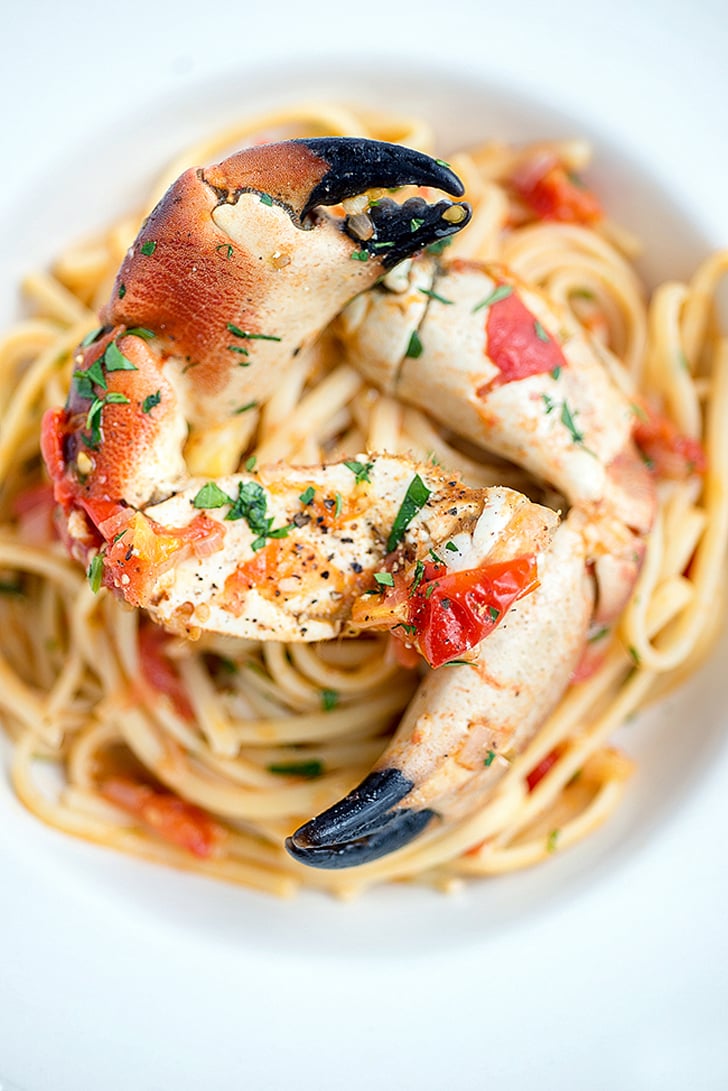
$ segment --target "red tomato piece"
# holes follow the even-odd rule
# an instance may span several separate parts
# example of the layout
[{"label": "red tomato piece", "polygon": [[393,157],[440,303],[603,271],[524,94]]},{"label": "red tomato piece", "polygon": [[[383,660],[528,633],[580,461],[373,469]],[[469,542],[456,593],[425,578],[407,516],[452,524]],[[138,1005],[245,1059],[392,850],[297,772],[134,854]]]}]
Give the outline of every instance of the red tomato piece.
[{"label": "red tomato piece", "polygon": [[408,623],[403,632],[413,632],[412,641],[430,665],[436,668],[475,647],[500,623],[512,603],[538,586],[536,559],[531,555],[508,561],[486,564],[477,569],[449,572],[444,565],[427,564],[420,585],[410,599]]},{"label": "red tomato piece", "polygon": [[571,177],[564,166],[553,153],[545,152],[536,155],[517,168],[510,179],[516,192],[535,214],[537,218],[543,220],[592,225],[604,216],[598,198],[588,189],[581,185]]},{"label": "red tomato piece", "polygon": [[155,692],[166,694],[170,699],[179,715],[191,722],[194,718],[194,712],[186,690],[179,673],[173,663],[165,653],[165,647],[169,641],[168,635],[161,629],[150,623],[140,626],[138,641],[141,669],[144,679]]},{"label": "red tomato piece", "polygon": [[515,291],[488,306],[486,325],[487,339],[486,353],[502,374],[484,388],[484,394],[493,386],[504,384],[536,374],[553,371],[567,366],[567,362],[559,345],[543,327],[527,308]]},{"label": "red tomato piece", "polygon": [[225,829],[200,808],[183,800],[170,792],[156,789],[126,777],[114,776],[104,780],[100,786],[101,794],[116,806],[137,818],[165,840],[180,846],[199,858],[209,858],[226,835]]},{"label": "red tomato piece", "polygon": [[560,758],[562,751],[560,747],[556,747],[546,755],[531,771],[526,778],[529,793],[533,791],[537,785],[547,774]]},{"label": "red tomato piece", "polygon": [[698,440],[682,435],[671,420],[647,407],[642,405],[633,432],[635,441],[659,476],[674,479],[683,479],[694,474],[704,474],[707,468],[707,459],[704,449]]}]

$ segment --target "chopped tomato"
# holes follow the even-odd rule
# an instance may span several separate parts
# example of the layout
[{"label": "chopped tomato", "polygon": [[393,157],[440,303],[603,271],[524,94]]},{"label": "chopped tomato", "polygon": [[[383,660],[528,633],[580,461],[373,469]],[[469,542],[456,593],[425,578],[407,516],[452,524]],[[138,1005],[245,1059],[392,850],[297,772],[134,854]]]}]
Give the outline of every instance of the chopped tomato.
[{"label": "chopped tomato", "polygon": [[488,305],[486,322],[487,342],[486,353],[502,374],[477,392],[480,396],[486,394],[491,387],[504,384],[536,374],[553,371],[567,366],[567,362],[558,343],[548,334],[532,313],[526,307],[514,289],[509,294]]},{"label": "chopped tomato", "polygon": [[25,541],[35,545],[43,545],[58,537],[54,520],[55,503],[52,486],[44,481],[26,489],[14,498],[12,504],[13,513],[17,519],[21,538]]},{"label": "chopped tomato", "polygon": [[449,572],[444,565],[428,563],[425,567],[422,581],[410,598],[408,622],[395,631],[413,644],[432,667],[438,667],[475,647],[500,623],[512,603],[535,588],[538,582],[536,562],[532,555],[513,560],[483,565],[477,569]]},{"label": "chopped tomato", "polygon": [[704,474],[707,468],[707,459],[704,449],[698,440],[682,435],[672,421],[643,404],[637,417],[633,433],[635,441],[658,476],[673,479],[683,479],[694,474]]},{"label": "chopped tomato", "polygon": [[183,800],[170,792],[156,789],[126,777],[115,776],[105,779],[100,786],[101,794],[116,806],[139,819],[163,839],[180,846],[199,858],[209,858],[227,835],[225,829],[200,808]]},{"label": "chopped tomato", "polygon": [[561,757],[562,751],[561,747],[556,747],[546,755],[531,771],[526,778],[529,792],[532,792],[538,784],[546,775]]},{"label": "chopped tomato", "polygon": [[535,155],[516,168],[510,180],[516,192],[535,214],[537,219],[590,225],[602,218],[603,214],[599,201],[591,191],[575,181],[555,154],[546,151]]},{"label": "chopped tomato", "polygon": [[145,681],[157,693],[166,694],[171,700],[177,712],[185,719],[190,721],[194,719],[194,713],[184,684],[177,669],[165,653],[165,647],[169,640],[168,635],[161,629],[150,623],[141,625],[139,632],[139,650],[141,669]]}]

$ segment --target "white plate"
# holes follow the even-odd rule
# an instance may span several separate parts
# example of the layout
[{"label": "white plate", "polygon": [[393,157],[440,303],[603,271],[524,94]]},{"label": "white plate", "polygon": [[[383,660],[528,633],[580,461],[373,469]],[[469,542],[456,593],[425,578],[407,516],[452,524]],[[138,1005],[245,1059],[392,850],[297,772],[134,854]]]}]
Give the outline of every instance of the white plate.
[{"label": "white plate", "polygon": [[[724,919],[727,891],[721,841],[728,770],[723,665],[727,641],[691,685],[628,729],[625,742],[640,764],[626,804],[613,822],[590,842],[533,871],[471,888],[452,899],[417,890],[384,890],[346,907],[313,895],[288,904],[163,870],[66,839],[29,819],[0,781],[0,1073],[27,1091],[163,1089],[420,1087],[716,1088],[728,1086],[723,1013],[728,1005]],[[79,14],[79,33],[88,50],[58,87],[58,103],[30,96],[9,123],[15,152],[0,184],[3,322],[15,311],[13,288],[20,274],[139,199],[165,159],[191,136],[303,90],[417,111],[435,120],[445,153],[468,140],[587,134],[597,144],[596,182],[614,215],[639,231],[647,243],[646,274],[653,280],[685,275],[712,246],[728,241],[719,145],[727,78],[707,95],[702,81],[683,81],[679,94],[665,76],[684,43],[668,24],[632,69],[632,42],[613,27],[630,7],[617,3],[604,26],[578,25],[585,8],[565,4],[558,28],[541,12],[464,14],[417,8],[389,42],[371,41],[388,21],[373,10],[330,14],[328,25],[282,4],[264,18],[231,14],[192,26],[190,5],[182,4],[165,39],[154,11],[146,32],[132,19],[90,31]],[[728,36],[719,22],[698,24],[702,71],[708,74]],[[335,25],[337,40],[379,49],[379,63],[337,59],[333,38],[318,40],[318,27]],[[37,51],[35,70],[49,71],[53,34],[61,35],[62,17],[54,11]],[[298,36],[329,56],[295,61],[289,14]],[[3,76],[6,103],[25,69],[13,53]],[[109,86],[126,89],[112,128],[100,127],[109,109]],[[179,78],[173,63],[192,55],[191,42],[201,42],[191,77]],[[258,69],[249,60],[256,39],[259,54],[288,58]],[[629,26],[643,43],[652,24],[642,11]],[[215,72],[230,65],[245,42],[246,61],[224,78]],[[435,68],[414,56],[432,57],[437,47],[445,54]],[[569,107],[570,117],[548,111],[546,100]],[[30,15],[16,15],[21,33],[29,31]],[[693,49],[696,30],[691,24],[683,39]],[[592,79],[607,51],[610,65]]]}]

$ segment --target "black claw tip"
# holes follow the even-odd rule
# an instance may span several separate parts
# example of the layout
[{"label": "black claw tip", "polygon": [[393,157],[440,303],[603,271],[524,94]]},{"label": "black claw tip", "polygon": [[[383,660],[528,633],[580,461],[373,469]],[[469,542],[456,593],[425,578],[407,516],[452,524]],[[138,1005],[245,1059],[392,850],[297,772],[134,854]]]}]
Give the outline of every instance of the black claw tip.
[{"label": "black claw tip", "polygon": [[306,138],[300,142],[330,166],[328,171],[311,193],[301,213],[301,220],[317,205],[331,205],[364,192],[368,189],[382,187],[398,187],[409,184],[429,186],[459,197],[465,192],[462,182],[447,164],[417,151],[395,144],[353,137]]},{"label": "black claw tip", "polygon": [[467,203],[454,204],[446,199],[431,205],[419,196],[408,200],[401,205],[389,199],[383,200],[369,209],[369,215],[373,228],[373,236],[368,240],[359,244],[371,255],[379,258],[383,266],[388,269],[430,245],[455,234],[469,223],[472,211]]},{"label": "black claw tip", "polygon": [[294,858],[310,866],[325,868],[346,868],[372,861],[403,846],[419,834],[436,814],[428,809],[418,811],[406,808],[391,810],[412,790],[413,784],[398,769],[390,768],[372,773],[344,799],[298,829],[286,842],[286,848]]}]

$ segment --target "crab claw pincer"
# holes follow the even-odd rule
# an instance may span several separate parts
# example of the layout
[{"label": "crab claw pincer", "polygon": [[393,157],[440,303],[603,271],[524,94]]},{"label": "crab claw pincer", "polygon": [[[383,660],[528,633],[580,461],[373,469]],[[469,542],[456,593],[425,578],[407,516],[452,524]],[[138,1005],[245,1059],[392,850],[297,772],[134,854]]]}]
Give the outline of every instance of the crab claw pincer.
[{"label": "crab claw pincer", "polygon": [[213,426],[253,399],[261,405],[284,378],[286,367],[301,350],[311,344],[350,300],[373,285],[391,266],[467,225],[471,208],[445,199],[432,204],[417,196],[399,205],[389,198],[365,199],[349,214],[324,209],[371,190],[415,184],[462,195],[464,186],[448,166],[417,151],[397,145],[356,138],[324,137],[258,145],[241,150],[215,166],[189,169],[171,187],[147,219],[120,268],[110,300],[100,315],[107,328],[142,328],[154,335],[163,359],[170,361],[193,428]]}]

